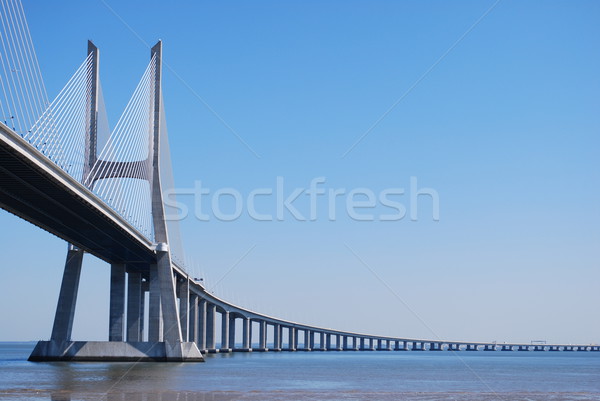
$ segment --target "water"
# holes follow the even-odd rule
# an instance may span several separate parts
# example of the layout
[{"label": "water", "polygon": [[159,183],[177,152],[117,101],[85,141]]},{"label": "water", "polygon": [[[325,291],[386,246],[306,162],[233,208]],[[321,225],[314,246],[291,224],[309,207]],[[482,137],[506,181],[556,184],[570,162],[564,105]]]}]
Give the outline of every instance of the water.
[{"label": "water", "polygon": [[213,401],[238,400],[515,400],[600,400],[600,353],[583,352],[459,352],[377,352],[243,353],[208,355],[206,363],[179,364],[175,363],[32,363],[26,361],[34,343],[0,343],[0,400],[192,400]]}]

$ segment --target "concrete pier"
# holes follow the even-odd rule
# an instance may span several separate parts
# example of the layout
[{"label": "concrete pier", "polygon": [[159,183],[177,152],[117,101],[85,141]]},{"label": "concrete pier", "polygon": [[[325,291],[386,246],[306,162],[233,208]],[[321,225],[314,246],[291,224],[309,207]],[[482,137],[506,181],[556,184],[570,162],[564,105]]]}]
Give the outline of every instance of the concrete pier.
[{"label": "concrete pier", "polygon": [[259,320],[259,345],[258,349],[255,350],[257,351],[264,352],[268,351],[267,344],[267,325],[265,320]]},{"label": "concrete pier", "polygon": [[142,278],[140,271],[129,271],[127,274],[127,318],[126,328],[127,340],[129,342],[139,342],[143,340],[143,319],[144,319],[142,307],[143,303]]},{"label": "concrete pier", "polygon": [[208,352],[215,353],[219,351],[216,348],[216,305],[212,304],[207,304],[206,309],[206,348]]},{"label": "concrete pier", "polygon": [[198,347],[201,352],[207,352],[207,320],[208,322],[207,313],[207,300],[201,299],[198,304]]},{"label": "concrete pier", "polygon": [[69,246],[61,286],[51,338],[51,341],[56,341],[61,342],[66,341],[70,341],[71,337],[79,284],[83,257],[84,252],[73,246]]},{"label": "concrete pier", "polygon": [[219,352],[227,353],[232,351],[229,345],[229,328],[230,330],[229,323],[230,323],[229,312],[225,311],[221,313],[221,344]]},{"label": "concrete pier", "polygon": [[282,351],[282,329],[281,325],[277,324],[273,324],[273,351],[279,352]]},{"label": "concrete pier", "polygon": [[124,264],[111,264],[110,291],[109,324],[109,341],[124,341],[125,308],[125,289],[126,273]]},{"label": "concrete pier", "polygon": [[198,350],[195,343],[188,342],[177,345],[183,354],[178,357],[172,357],[173,351],[168,349],[174,347],[166,342],[153,343],[149,342],[117,342],[89,341],[39,341],[30,356],[29,361],[104,361],[133,362],[149,361],[164,362],[204,362],[202,355]]}]

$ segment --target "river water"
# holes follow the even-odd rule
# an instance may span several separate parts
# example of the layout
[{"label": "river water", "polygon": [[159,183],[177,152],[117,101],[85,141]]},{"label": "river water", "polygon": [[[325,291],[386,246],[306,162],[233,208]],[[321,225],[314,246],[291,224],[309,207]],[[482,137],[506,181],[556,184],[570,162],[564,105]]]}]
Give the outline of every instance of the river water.
[{"label": "river water", "polygon": [[236,400],[500,400],[600,400],[600,353],[594,352],[420,352],[377,351],[373,352],[241,353],[208,355],[205,363],[33,363],[26,360],[35,343],[0,343],[0,400],[194,400],[211,401]]}]

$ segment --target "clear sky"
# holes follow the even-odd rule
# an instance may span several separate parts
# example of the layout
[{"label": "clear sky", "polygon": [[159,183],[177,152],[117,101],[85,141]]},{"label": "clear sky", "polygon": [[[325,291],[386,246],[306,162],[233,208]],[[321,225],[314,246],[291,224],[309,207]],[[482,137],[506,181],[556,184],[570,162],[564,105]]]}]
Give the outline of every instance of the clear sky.
[{"label": "clear sky", "polygon": [[[220,221],[211,212],[211,194],[202,203],[210,221],[188,217],[180,223],[191,274],[206,278],[208,287],[231,301],[277,316],[334,328],[396,336],[492,341],[600,342],[600,322],[598,318],[600,262],[600,3],[591,1],[471,1],[226,1],[71,1],[49,2],[23,0],[49,95],[53,99],[86,55],[86,39],[92,39],[101,50],[101,76],[110,122],[114,125],[149,61],[148,45],[163,39],[165,68],[163,89],[176,185],[192,189],[197,181],[212,192],[231,187],[244,198],[244,213],[233,221]],[[0,217],[3,262],[0,271],[0,340],[33,340],[49,338],[67,248],[66,243],[2,210]],[[89,256],[85,259],[74,333],[74,339],[107,339],[109,266]],[[285,197],[323,176],[326,194],[317,196],[314,221],[299,221],[285,208],[282,221],[257,221],[246,214],[248,194],[261,187],[276,190],[278,177],[282,177]],[[358,187],[378,195],[388,188],[404,188],[405,194],[388,196],[408,209],[404,218],[394,221],[357,221],[346,214],[344,197]],[[418,188],[432,188],[439,196],[439,222],[433,218],[431,196],[419,196],[417,219],[410,219],[410,177],[416,177]],[[257,197],[255,207],[261,213],[277,216],[277,199],[266,195]],[[329,190],[345,189],[346,194],[336,199],[336,220],[329,220]],[[379,203],[377,207],[356,209],[359,215],[393,214],[395,210]],[[304,217],[310,218],[310,197],[303,193],[293,204]],[[219,208],[225,215],[235,212],[231,196],[222,196]],[[192,208],[192,198],[181,198]]]}]

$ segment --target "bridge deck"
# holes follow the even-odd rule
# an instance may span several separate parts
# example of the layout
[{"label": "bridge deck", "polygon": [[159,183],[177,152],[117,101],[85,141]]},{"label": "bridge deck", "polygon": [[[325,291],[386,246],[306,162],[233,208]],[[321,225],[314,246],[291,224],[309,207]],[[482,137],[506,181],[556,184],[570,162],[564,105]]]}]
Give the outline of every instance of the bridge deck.
[{"label": "bridge deck", "polygon": [[150,263],[155,260],[152,244],[94,194],[70,176],[6,126],[0,122],[0,207],[30,222],[104,260],[114,263]]}]

